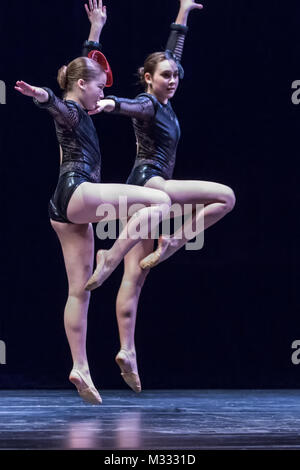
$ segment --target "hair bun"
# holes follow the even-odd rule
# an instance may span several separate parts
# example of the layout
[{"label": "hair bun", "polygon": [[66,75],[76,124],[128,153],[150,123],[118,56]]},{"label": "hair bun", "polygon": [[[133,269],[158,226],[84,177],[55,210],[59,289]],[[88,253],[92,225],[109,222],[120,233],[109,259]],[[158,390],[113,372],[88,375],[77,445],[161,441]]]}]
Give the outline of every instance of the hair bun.
[{"label": "hair bun", "polygon": [[139,67],[137,71],[138,80],[139,84],[143,86],[144,87],[146,86],[145,77],[144,78],[145,72],[145,68],[143,67]]},{"label": "hair bun", "polygon": [[62,90],[64,90],[66,89],[67,81],[67,66],[65,65],[63,65],[59,70],[58,72],[57,79],[59,85]]},{"label": "hair bun", "polygon": [[138,70],[138,74],[141,81],[142,80],[144,79],[145,70],[144,67],[140,67]]}]

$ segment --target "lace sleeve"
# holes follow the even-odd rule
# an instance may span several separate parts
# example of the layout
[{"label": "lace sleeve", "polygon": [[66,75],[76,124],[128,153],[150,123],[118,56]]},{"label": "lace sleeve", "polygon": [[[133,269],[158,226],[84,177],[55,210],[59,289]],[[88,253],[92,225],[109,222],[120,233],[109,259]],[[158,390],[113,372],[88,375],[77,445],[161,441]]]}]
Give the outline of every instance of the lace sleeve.
[{"label": "lace sleeve", "polygon": [[47,110],[58,124],[62,127],[70,130],[76,127],[79,123],[80,119],[79,112],[76,106],[70,103],[65,102],[56,96],[49,88],[44,87],[42,88],[48,92],[49,98],[47,102],[41,103],[35,99],[33,99],[34,103],[39,107]]},{"label": "lace sleeve", "polygon": [[168,50],[172,52],[176,57],[179,62],[181,61],[184,45],[185,39],[188,29],[188,27],[179,24],[173,23],[171,25],[171,30],[166,47],[166,50]]},{"label": "lace sleeve", "polygon": [[155,98],[148,94],[142,94],[133,99],[120,98],[115,96],[106,96],[105,99],[111,99],[115,101],[116,107],[112,114],[118,114],[146,121],[151,120],[155,116],[157,109],[157,103]]},{"label": "lace sleeve", "polygon": [[102,46],[99,42],[95,41],[90,41],[86,40],[83,44],[82,52],[82,56],[87,57],[90,51],[91,52],[93,50],[97,50],[101,52],[102,50]]}]

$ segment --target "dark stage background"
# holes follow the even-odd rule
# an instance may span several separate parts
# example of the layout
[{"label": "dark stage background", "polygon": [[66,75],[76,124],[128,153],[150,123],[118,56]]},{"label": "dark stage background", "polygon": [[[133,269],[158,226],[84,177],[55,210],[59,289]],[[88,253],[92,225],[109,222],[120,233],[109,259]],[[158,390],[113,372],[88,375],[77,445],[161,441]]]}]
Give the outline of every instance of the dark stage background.
[{"label": "dark stage background", "polygon": [[[136,344],[143,388],[300,388],[300,367],[291,363],[292,341],[300,339],[299,262],[299,134],[300,108],[291,103],[291,83],[300,78],[300,4],[275,1],[204,1],[205,10],[191,13],[183,60],[186,75],[173,101],[182,129],[175,174],[177,179],[200,179],[216,181],[232,186],[238,201],[233,212],[206,232],[204,248],[199,252],[181,251],[165,263],[153,269],[142,291],[137,321]],[[59,243],[48,221],[47,204],[57,182],[59,158],[53,122],[47,113],[36,108],[31,100],[18,94],[12,89],[16,80],[22,79],[35,85],[48,86],[59,93],[55,77],[60,66],[80,54],[82,41],[88,37],[89,23],[81,0],[42,2],[29,0],[25,2],[1,2],[1,78],[7,85],[7,105],[0,105],[1,127],[1,298],[0,339],[6,342],[8,364],[0,366],[0,388],[37,388],[70,387],[67,379],[71,361],[63,326],[63,310],[67,295],[67,282]],[[170,23],[176,18],[177,0],[127,1],[107,0],[109,18],[101,39],[115,75],[115,85],[106,92],[133,98],[138,92],[134,72],[148,53],[162,48],[166,43]],[[119,347],[115,309],[115,300],[122,273],[122,265],[103,286],[93,293],[89,313],[88,349],[91,371],[96,385],[101,388],[120,388],[124,386],[114,359]],[[103,182],[125,182],[134,161],[135,142],[130,119],[101,115],[95,118],[103,157]]]}]

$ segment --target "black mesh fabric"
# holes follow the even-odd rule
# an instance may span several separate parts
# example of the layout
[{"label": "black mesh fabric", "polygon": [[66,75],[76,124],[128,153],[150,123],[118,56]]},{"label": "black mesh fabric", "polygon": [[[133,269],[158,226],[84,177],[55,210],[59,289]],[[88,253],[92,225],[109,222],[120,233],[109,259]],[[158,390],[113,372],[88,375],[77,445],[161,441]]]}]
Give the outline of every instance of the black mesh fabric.
[{"label": "black mesh fabric", "polygon": [[59,98],[48,88],[43,88],[49,93],[49,100],[45,103],[41,103],[34,99],[35,104],[39,107],[47,110],[54,119],[57,138],[62,150],[62,159],[57,187],[49,205],[49,214],[52,219],[64,222],[69,222],[66,215],[67,209],[67,205],[72,194],[78,185],[85,181],[97,183],[101,182],[101,157],[98,138],[93,122],[87,111],[82,108],[78,103],[70,100],[63,100]]}]

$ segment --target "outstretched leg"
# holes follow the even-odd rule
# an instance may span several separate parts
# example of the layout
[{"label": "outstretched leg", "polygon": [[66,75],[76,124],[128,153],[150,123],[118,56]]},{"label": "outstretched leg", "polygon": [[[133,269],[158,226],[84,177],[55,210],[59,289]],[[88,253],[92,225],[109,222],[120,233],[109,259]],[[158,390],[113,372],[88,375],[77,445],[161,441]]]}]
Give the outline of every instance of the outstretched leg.
[{"label": "outstretched leg", "polygon": [[142,287],[144,283],[149,270],[142,270],[139,265],[140,261],[147,255],[152,252],[154,241],[150,239],[143,240],[132,248],[127,254],[124,259],[125,268],[121,285],[118,294],[116,304],[116,309],[120,340],[120,350],[116,357],[116,361],[120,368],[122,376],[126,383],[137,393],[141,391],[141,385],[138,373],[135,344],[134,339],[135,328],[138,303]]},{"label": "outstretched leg", "polygon": [[[127,210],[133,210],[132,216],[126,225],[110,250],[101,250],[97,255],[97,267],[93,275],[85,286],[86,290],[92,290],[101,285],[109,276],[118,265],[129,250],[142,239],[148,237],[149,232],[154,230],[162,219],[169,211],[171,202],[169,196],[163,192],[153,189],[136,186],[112,184],[96,184],[84,182],[78,187],[72,196],[68,208],[68,216],[69,220],[75,223],[80,224],[86,221],[95,222],[99,221],[104,218],[104,215],[98,215],[102,208],[109,206],[114,211],[113,218],[124,217],[120,206],[120,198],[126,198],[126,206]],[[124,216],[128,216],[127,212]]]},{"label": "outstretched leg", "polygon": [[80,395],[86,401],[93,404],[100,404],[102,400],[93,383],[90,374],[86,350],[87,318],[90,297],[90,293],[85,291],[84,287],[92,272],[94,253],[94,242],[93,229],[91,224],[76,225],[62,223],[51,220],[51,224],[59,239],[62,249],[68,280],[68,297],[64,313],[64,321],[65,329],[73,360],[73,367],[69,379],[77,388]]},{"label": "outstretched leg", "polygon": [[[182,207],[185,204],[201,204],[205,207],[193,212],[189,220],[176,232],[171,237],[161,236],[159,240],[158,247],[156,251],[143,259],[140,264],[142,269],[147,269],[151,268],[170,257],[183,246],[192,238],[217,222],[233,209],[235,202],[235,196],[231,188],[221,184],[203,181],[184,181],[170,180],[166,181],[159,177],[155,177],[148,181],[147,185],[157,189],[163,190],[170,196],[172,203],[179,203]],[[191,230],[192,228],[197,228],[198,226],[202,227],[199,231]],[[198,223],[202,217],[203,223]],[[185,235],[193,232],[192,236]]]}]

